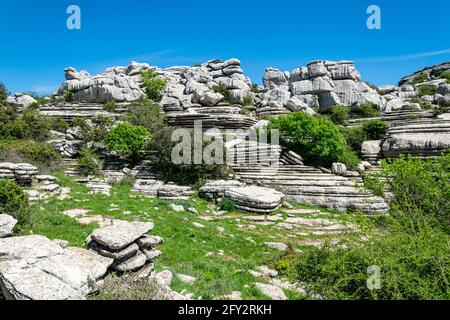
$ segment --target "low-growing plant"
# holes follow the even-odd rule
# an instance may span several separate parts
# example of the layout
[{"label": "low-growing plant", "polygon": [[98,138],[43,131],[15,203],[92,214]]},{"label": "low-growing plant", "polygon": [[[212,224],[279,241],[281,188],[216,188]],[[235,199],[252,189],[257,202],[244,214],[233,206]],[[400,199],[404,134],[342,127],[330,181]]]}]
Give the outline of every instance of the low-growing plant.
[{"label": "low-growing plant", "polygon": [[243,100],[244,106],[252,106],[253,104],[253,99],[252,95],[249,94],[243,97],[245,98]]},{"label": "low-growing plant", "polygon": [[334,124],[346,126],[344,125],[348,125],[348,124],[350,117],[350,113],[351,109],[350,107],[342,106],[336,106],[331,109],[330,114],[330,118]]},{"label": "low-growing plant", "polygon": [[116,112],[118,107],[116,102],[113,100],[109,100],[111,101],[107,101],[103,106],[103,110],[113,113]]},{"label": "low-growing plant", "polygon": [[115,151],[121,154],[133,157],[137,157],[138,153],[142,150],[147,141],[151,138],[151,134],[145,127],[139,126],[135,126],[126,122],[124,122],[113,128],[108,134],[105,140],[107,146],[110,150]]},{"label": "low-growing plant", "polygon": [[389,127],[387,123],[381,120],[371,120],[369,121],[365,121],[362,126],[362,129],[365,135],[367,140],[378,140],[382,138],[386,135],[388,128]]},{"label": "low-growing plant", "polygon": [[83,139],[84,144],[86,145],[91,142],[103,143],[112,127],[114,123],[114,119],[110,117],[102,115],[98,115],[89,121],[82,119],[77,120],[77,124],[80,126],[81,132]]},{"label": "low-growing plant", "polygon": [[224,197],[220,203],[219,206],[220,209],[229,212],[234,212],[236,211],[236,207],[235,203],[232,199],[228,197]]},{"label": "low-growing plant", "polygon": [[381,115],[381,113],[378,106],[375,103],[368,101],[364,103],[364,104],[362,107],[362,112],[361,112],[364,118],[369,118],[380,117]]},{"label": "low-growing plant", "polygon": [[157,72],[152,70],[147,70],[149,71],[143,71],[141,74],[142,81],[144,85],[146,91],[147,97],[151,100],[155,102],[159,102],[160,101],[162,92],[166,86],[167,82],[167,80],[159,76]]},{"label": "low-growing plant", "polygon": [[28,197],[20,186],[11,180],[0,180],[0,214],[5,214],[10,215],[15,218],[18,222],[19,226],[23,227],[28,224],[29,220],[28,207],[29,203],[28,201]]},{"label": "low-growing plant", "polygon": [[424,85],[420,87],[419,87],[417,91],[417,95],[420,97],[425,96],[432,96],[438,93],[438,89],[437,88],[433,86]]},{"label": "low-growing plant", "polygon": [[427,76],[423,73],[421,73],[414,77],[412,81],[411,80],[411,85],[415,85],[421,83],[427,82],[429,80]]},{"label": "low-growing plant", "polygon": [[226,85],[222,84],[218,84],[212,87],[213,91],[222,95],[223,97],[222,103],[223,102],[230,102],[230,91],[228,87]]},{"label": "low-growing plant", "polygon": [[70,90],[64,90],[63,93],[63,97],[66,102],[71,102],[73,99],[74,92]]},{"label": "low-growing plant", "polygon": [[450,70],[446,70],[448,71],[442,71],[438,73],[437,77],[442,79],[446,79],[447,80],[447,84],[450,84]]},{"label": "low-growing plant", "polygon": [[47,122],[48,120],[49,129],[52,130],[64,133],[69,129],[69,126],[67,122],[63,118],[59,117],[48,117]]},{"label": "low-growing plant", "polygon": [[7,91],[6,87],[3,82],[0,81],[0,103],[6,101],[6,100],[8,96],[8,89]]},{"label": "low-growing plant", "polygon": [[101,171],[101,162],[98,154],[94,151],[87,148],[82,148],[79,153],[79,158],[76,167],[77,172],[83,175],[100,175]]}]

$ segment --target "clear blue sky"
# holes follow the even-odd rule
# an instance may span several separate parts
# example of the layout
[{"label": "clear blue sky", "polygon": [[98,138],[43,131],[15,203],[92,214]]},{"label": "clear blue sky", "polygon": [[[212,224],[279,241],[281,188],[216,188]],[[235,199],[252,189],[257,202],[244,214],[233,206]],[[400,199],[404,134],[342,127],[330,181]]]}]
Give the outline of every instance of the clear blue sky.
[{"label": "clear blue sky", "polygon": [[[131,60],[144,61],[156,66],[190,65],[214,58],[240,58],[245,73],[255,82],[260,83],[265,67],[271,66],[289,71],[314,59],[354,59],[364,78],[378,85],[396,83],[400,77],[425,66],[450,60],[450,0],[411,1],[401,0],[348,0],[344,1],[298,0],[255,1],[243,0],[212,1],[164,0],[153,1],[135,0],[118,1],[110,0],[0,0],[0,78],[12,92],[23,91],[49,92],[56,89],[63,80],[63,69],[68,65],[94,73],[113,65],[125,65]],[[82,15],[82,30],[69,31],[66,27],[66,8],[72,4],[80,5]],[[382,12],[382,29],[378,31],[368,30],[366,26],[366,9],[371,4],[380,5]]]}]

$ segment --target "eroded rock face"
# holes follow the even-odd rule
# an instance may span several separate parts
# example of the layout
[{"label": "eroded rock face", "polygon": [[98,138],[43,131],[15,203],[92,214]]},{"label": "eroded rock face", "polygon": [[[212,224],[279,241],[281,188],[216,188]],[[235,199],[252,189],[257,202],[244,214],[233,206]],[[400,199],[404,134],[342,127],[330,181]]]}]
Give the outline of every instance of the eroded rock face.
[{"label": "eroded rock face", "polygon": [[34,166],[30,164],[26,163],[0,163],[0,179],[10,179],[15,180],[18,184],[25,185],[30,185],[34,176],[38,175],[38,169]]},{"label": "eroded rock face", "polygon": [[366,102],[372,102],[381,107],[384,105],[385,101],[377,92],[377,91],[362,81],[359,73],[351,61],[341,61],[337,62],[329,61],[314,61],[303,67],[294,69],[292,73],[282,72],[277,69],[271,68],[267,68],[263,80],[265,90],[259,96],[260,102],[258,111],[266,115],[282,114],[283,108],[286,112],[293,111],[301,111],[313,114],[312,107],[319,107],[321,112],[326,112],[335,105],[345,105],[353,108],[353,110],[359,111]]},{"label": "eroded rock face", "polygon": [[37,102],[33,97],[21,93],[17,93],[13,96],[9,96],[7,99],[7,102],[14,105],[18,106],[21,109],[25,109]]},{"label": "eroded rock face", "polygon": [[225,191],[225,197],[229,197],[235,204],[237,209],[244,211],[258,213],[270,213],[276,210],[279,206],[284,196],[284,194],[273,189],[261,187],[253,186],[248,186],[244,187],[238,187],[229,189]]},{"label": "eroded rock face", "polygon": [[7,237],[12,236],[12,232],[14,228],[17,223],[17,220],[12,217],[12,216],[4,214],[0,214],[0,238],[4,238]]},{"label": "eroded rock face", "polygon": [[60,300],[83,299],[85,295],[93,291],[89,284],[90,273],[85,270],[72,260],[58,244],[42,236],[33,235],[31,236],[17,237],[0,239],[0,286],[6,299],[29,300]]}]

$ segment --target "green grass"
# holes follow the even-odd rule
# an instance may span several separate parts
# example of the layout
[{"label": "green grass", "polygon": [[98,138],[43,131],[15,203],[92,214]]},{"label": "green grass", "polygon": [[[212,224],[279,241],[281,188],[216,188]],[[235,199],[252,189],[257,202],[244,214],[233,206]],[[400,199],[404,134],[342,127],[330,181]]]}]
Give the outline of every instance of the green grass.
[{"label": "green grass", "polygon": [[[78,208],[91,210],[90,214],[126,220],[154,221],[155,227],[152,233],[164,237],[165,243],[157,247],[164,254],[156,260],[155,268],[159,271],[168,269],[175,273],[182,273],[196,277],[197,281],[191,285],[183,283],[175,277],[171,288],[178,292],[192,293],[194,298],[210,299],[222,297],[234,291],[240,291],[244,299],[265,299],[253,284],[258,281],[248,271],[263,265],[273,266],[282,257],[278,251],[266,247],[263,242],[281,242],[292,245],[294,249],[304,250],[304,246],[298,244],[300,240],[321,238],[325,236],[292,236],[289,231],[276,229],[273,225],[261,225],[242,219],[245,214],[237,212],[228,213],[224,216],[215,216],[211,214],[219,209],[214,205],[196,196],[186,201],[167,201],[145,197],[139,194],[131,193],[129,185],[118,185],[112,188],[111,196],[97,195],[89,195],[86,187],[75,183],[73,179],[60,174],[56,174],[62,186],[71,188],[72,199],[62,201],[52,200],[46,204],[41,202],[32,206],[32,227],[21,234],[41,234],[53,239],[67,240],[73,246],[85,247],[85,238],[99,225],[95,223],[88,225],[81,225],[74,220],[61,214],[65,210]],[[326,210],[326,215],[310,215],[311,218],[317,217],[345,221],[352,221],[352,217],[344,213]],[[200,215],[185,212],[175,213],[169,206],[173,203],[181,204],[185,207],[195,207]],[[291,292],[285,292],[291,299],[304,298]],[[206,228],[197,228],[191,224],[195,222],[202,223]],[[312,208],[316,207],[301,205],[294,203],[295,207]],[[207,216],[215,219],[207,222],[201,218]],[[217,227],[225,228],[225,233],[218,232]],[[111,211],[112,203],[118,210]],[[128,211],[132,213],[124,216],[123,211]],[[219,255],[219,250],[223,250],[223,255]],[[250,237],[255,243],[248,241]]]}]

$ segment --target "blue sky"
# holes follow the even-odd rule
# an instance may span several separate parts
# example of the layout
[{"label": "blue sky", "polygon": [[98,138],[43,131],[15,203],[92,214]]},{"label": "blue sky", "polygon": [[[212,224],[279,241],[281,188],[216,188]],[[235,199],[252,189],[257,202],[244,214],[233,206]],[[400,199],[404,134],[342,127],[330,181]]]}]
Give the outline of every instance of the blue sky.
[{"label": "blue sky", "polygon": [[[23,91],[51,92],[56,89],[64,79],[63,70],[67,65],[94,73],[113,65],[126,65],[131,59],[163,67],[175,65],[190,65],[215,58],[240,58],[245,73],[255,82],[260,83],[265,68],[270,66],[289,71],[314,59],[349,59],[355,61],[364,79],[379,85],[395,83],[403,76],[425,66],[450,60],[450,1],[444,0],[410,1],[404,0],[289,1],[285,0],[269,1],[229,0],[225,1],[137,0],[116,1],[112,0],[28,0],[0,0],[0,78],[12,92]],[[369,30],[366,26],[366,9],[371,3],[381,7],[382,19],[382,30]],[[77,4],[81,9],[82,29],[70,31],[66,28],[67,6]]]}]

